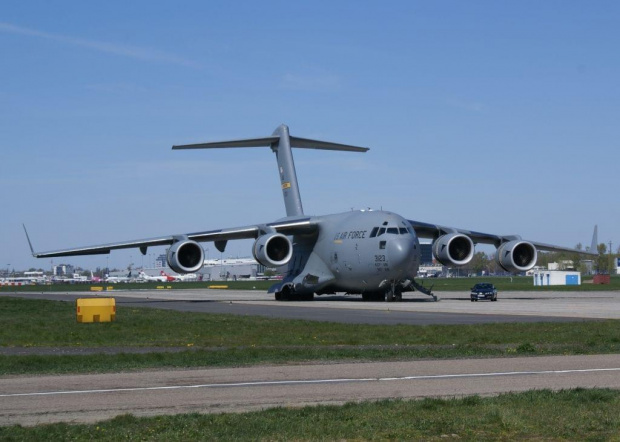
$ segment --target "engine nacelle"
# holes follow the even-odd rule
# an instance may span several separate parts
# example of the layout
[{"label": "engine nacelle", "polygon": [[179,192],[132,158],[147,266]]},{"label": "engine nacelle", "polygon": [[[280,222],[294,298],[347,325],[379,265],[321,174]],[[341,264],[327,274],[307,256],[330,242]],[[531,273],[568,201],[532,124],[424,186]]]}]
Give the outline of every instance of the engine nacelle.
[{"label": "engine nacelle", "polygon": [[453,266],[461,266],[465,265],[471,261],[474,255],[474,244],[470,237],[466,235],[458,233],[448,233],[450,234],[443,235],[436,239],[432,246],[433,254],[438,261],[444,265]]},{"label": "engine nacelle", "polygon": [[293,252],[293,246],[290,240],[285,235],[278,233],[270,233],[259,237],[254,244],[252,250],[254,258],[261,264],[267,267],[278,267],[287,264],[291,259]]},{"label": "engine nacelle", "polygon": [[199,270],[204,265],[204,252],[201,246],[197,242],[189,240],[175,242],[168,250],[167,255],[167,261],[170,268],[176,272],[182,274],[189,273],[193,273]]},{"label": "engine nacelle", "polygon": [[509,272],[524,272],[530,270],[535,266],[537,259],[537,251],[534,245],[526,241],[518,240],[514,240],[502,244],[497,250],[496,260],[500,267]]}]

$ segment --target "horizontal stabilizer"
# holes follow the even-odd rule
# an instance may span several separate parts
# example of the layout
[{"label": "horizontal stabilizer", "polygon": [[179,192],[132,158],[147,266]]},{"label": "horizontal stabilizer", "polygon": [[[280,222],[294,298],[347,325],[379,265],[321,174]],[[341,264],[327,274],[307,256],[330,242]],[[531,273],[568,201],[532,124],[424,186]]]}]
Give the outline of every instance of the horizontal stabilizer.
[{"label": "horizontal stabilizer", "polygon": [[369,150],[368,148],[323,141],[317,140],[308,139],[290,136],[291,147],[304,148],[314,149],[329,150],[344,151],[361,152],[365,152]]},{"label": "horizontal stabilizer", "polygon": [[269,136],[271,137],[266,137],[246,139],[232,140],[228,141],[212,142],[183,145],[176,145],[172,147],[173,150],[186,149],[197,149],[220,148],[234,148],[257,147],[267,147],[274,143],[279,141],[279,136]]},{"label": "horizontal stabilizer", "polygon": [[[190,149],[230,148],[263,147],[270,147],[271,145],[280,141],[280,136],[276,135],[267,137],[253,138],[192,144],[182,145],[176,145],[172,147],[173,150]],[[290,136],[289,138],[291,147],[312,149],[358,152],[367,152],[369,148],[330,142]]]}]

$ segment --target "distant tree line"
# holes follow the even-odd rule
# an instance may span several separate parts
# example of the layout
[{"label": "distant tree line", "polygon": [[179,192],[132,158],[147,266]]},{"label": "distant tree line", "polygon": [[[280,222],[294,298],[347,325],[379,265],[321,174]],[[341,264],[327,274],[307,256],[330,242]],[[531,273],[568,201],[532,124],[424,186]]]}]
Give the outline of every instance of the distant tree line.
[{"label": "distant tree line", "polygon": [[[617,254],[609,254],[606,244],[602,243],[597,246],[598,256],[589,258],[585,255],[577,253],[565,252],[539,252],[536,265],[547,269],[550,263],[558,263],[559,269],[564,271],[569,269],[585,273],[588,271],[585,261],[593,261],[592,268],[594,272],[603,274],[610,273],[614,268],[613,262],[620,254],[620,246]],[[487,274],[500,274],[504,273],[503,269],[497,264],[494,254],[488,255],[483,252],[476,252],[468,265],[461,267],[460,272],[468,274],[473,274],[480,275],[483,271]],[[580,243],[574,247],[578,250],[583,250],[583,245]]]}]

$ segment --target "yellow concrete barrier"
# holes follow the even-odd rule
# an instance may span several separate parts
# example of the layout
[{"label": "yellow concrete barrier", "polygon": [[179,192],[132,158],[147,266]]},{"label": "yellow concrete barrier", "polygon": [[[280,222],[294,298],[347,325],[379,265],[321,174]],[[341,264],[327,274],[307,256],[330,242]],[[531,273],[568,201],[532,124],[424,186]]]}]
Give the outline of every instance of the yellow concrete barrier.
[{"label": "yellow concrete barrier", "polygon": [[77,323],[108,322],[115,321],[116,311],[115,302],[115,298],[78,298],[76,301]]}]

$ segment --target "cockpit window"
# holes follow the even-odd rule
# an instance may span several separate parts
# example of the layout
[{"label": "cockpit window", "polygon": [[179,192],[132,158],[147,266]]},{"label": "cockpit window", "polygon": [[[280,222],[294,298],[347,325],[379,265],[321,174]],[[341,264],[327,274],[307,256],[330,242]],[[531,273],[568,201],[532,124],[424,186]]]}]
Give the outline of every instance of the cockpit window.
[{"label": "cockpit window", "polygon": [[369,238],[379,237],[384,234],[392,234],[401,235],[414,234],[413,228],[399,227],[374,227],[371,231]]},{"label": "cockpit window", "polygon": [[374,227],[371,231],[370,238],[378,237],[384,234],[406,235],[415,233],[411,227]]}]

